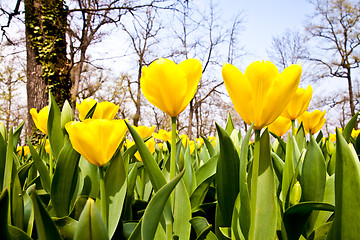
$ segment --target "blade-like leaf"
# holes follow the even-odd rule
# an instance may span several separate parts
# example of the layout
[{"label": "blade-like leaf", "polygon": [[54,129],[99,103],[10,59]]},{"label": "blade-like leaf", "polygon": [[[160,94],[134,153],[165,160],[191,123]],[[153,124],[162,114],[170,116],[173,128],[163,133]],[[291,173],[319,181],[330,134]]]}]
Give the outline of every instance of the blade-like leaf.
[{"label": "blade-like leaf", "polygon": [[51,239],[58,240],[62,239],[54,223],[51,219],[46,210],[43,204],[38,196],[35,191],[34,189],[31,194],[31,197],[33,204],[35,219],[36,227],[39,239],[40,240],[46,240]]},{"label": "blade-like leaf", "polygon": [[57,159],[60,152],[64,145],[65,135],[65,130],[62,128],[61,123],[61,114],[60,109],[57,104],[53,96],[50,91],[49,94],[49,113],[47,127],[48,135],[52,153],[52,154],[56,160]]},{"label": "blade-like leaf", "polygon": [[74,240],[80,240],[84,239],[91,240],[96,240],[101,239],[105,240],[109,239],[106,227],[102,219],[102,217],[93,199],[89,198],[80,216],[77,227],[74,234]]},{"label": "blade-like leaf", "polygon": [[143,218],[143,222],[141,228],[141,232],[142,240],[153,240],[162,214],[165,206],[171,193],[180,180],[184,173],[184,170],[178,174],[175,178],[165,185],[160,189],[156,193],[149,203],[145,211]]},{"label": "blade-like leaf", "polygon": [[357,120],[359,113],[356,113],[350,120],[345,127],[342,133],[343,136],[346,141],[349,142],[351,135],[352,131],[357,123]]},{"label": "blade-like leaf", "polygon": [[62,149],[58,156],[56,167],[52,182],[51,191],[51,198],[53,207],[58,218],[59,217],[63,217],[69,215],[70,207],[71,200],[74,193],[75,188],[78,174],[77,174],[80,155],[77,151],[74,150],[69,140],[65,145]]},{"label": "blade-like leaf", "polygon": [[220,143],[220,151],[219,158],[217,162],[216,177],[215,177],[219,210],[220,210],[224,223],[221,227],[231,227],[231,219],[235,200],[239,192],[239,171],[240,161],[239,156],[229,135],[223,128],[216,124],[218,134]]},{"label": "blade-like leaf", "polygon": [[211,232],[211,226],[206,219],[207,218],[199,217],[195,217],[191,219],[190,222],[193,228],[194,228],[197,235],[197,240],[203,240],[205,239],[210,240],[217,240],[217,238],[213,232]]}]

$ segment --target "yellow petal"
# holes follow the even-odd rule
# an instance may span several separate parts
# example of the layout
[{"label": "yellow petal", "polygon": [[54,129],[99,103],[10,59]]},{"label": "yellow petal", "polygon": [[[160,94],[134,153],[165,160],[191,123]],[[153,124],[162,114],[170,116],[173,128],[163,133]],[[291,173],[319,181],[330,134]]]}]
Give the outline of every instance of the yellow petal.
[{"label": "yellow petal", "polygon": [[146,126],[133,126],[133,127],[137,132],[140,136],[142,138],[146,138],[152,136],[153,133],[155,129],[155,126],[154,125],[150,128]]},{"label": "yellow petal", "polygon": [[300,124],[302,122],[304,127],[306,131],[312,133],[310,134],[314,134],[319,131],[326,121],[324,117],[326,112],[327,111],[314,110],[314,111],[310,113],[311,112],[306,111],[300,116],[297,119]]},{"label": "yellow petal", "polygon": [[76,107],[79,113],[79,118],[82,122],[84,120],[87,114],[90,110],[97,102],[96,100],[89,98],[85,98],[80,104],[76,103]]},{"label": "yellow petal", "polygon": [[102,166],[106,164],[111,158],[114,154],[121,141],[127,130],[124,120],[93,119],[88,119],[82,122],[70,122],[65,125],[65,127],[69,135],[70,140],[75,150],[79,152],[82,156],[91,163],[98,166]]},{"label": "yellow petal", "polygon": [[119,107],[119,106],[107,101],[102,102],[98,103],[94,113],[92,117],[94,119],[108,119],[110,120],[114,118],[118,111]]},{"label": "yellow petal", "polygon": [[274,133],[278,136],[280,137],[284,135],[291,127],[292,122],[291,121],[290,119],[280,116],[277,119],[268,126],[269,130],[270,131]]},{"label": "yellow petal", "polygon": [[30,109],[30,113],[32,116],[35,126],[41,131],[47,135],[47,124],[48,118],[49,106],[46,106],[39,111],[39,114],[35,108]]},{"label": "yellow petal", "polygon": [[302,88],[298,88],[296,91],[295,95],[293,96],[288,104],[284,110],[282,114],[282,116],[289,118],[289,119],[294,120],[307,110],[308,107],[312,96],[312,87],[309,85],[306,90]]}]

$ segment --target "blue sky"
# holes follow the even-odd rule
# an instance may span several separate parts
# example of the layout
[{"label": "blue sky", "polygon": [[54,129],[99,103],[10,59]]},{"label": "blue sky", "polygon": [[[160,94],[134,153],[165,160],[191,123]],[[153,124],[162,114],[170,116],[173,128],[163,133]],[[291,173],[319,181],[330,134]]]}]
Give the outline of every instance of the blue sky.
[{"label": "blue sky", "polygon": [[235,14],[237,12],[243,10],[245,19],[244,26],[245,30],[241,34],[241,40],[248,53],[253,54],[246,57],[246,63],[249,63],[255,60],[266,60],[267,56],[266,49],[271,47],[272,36],[277,36],[282,34],[286,28],[293,29],[302,29],[307,18],[312,12],[313,7],[307,0],[227,0],[221,1],[224,12],[230,12]]}]

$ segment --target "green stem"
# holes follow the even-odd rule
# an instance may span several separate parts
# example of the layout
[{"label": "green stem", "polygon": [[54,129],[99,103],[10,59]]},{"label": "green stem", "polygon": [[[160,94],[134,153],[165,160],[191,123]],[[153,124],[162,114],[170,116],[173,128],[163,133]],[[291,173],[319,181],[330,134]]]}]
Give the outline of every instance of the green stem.
[{"label": "green stem", "polygon": [[295,136],[296,132],[295,134],[295,120],[291,120],[292,122],[292,136]]},{"label": "green stem", "polygon": [[170,167],[170,180],[172,180],[175,176],[175,170],[176,152],[176,119],[178,118],[174,117],[171,117],[172,125],[172,131],[171,146],[171,150]]},{"label": "green stem", "polygon": [[105,174],[103,166],[101,166],[99,167],[100,177],[100,198],[101,214],[105,225],[107,228],[107,208],[106,197],[106,193],[104,177]]},{"label": "green stem", "polygon": [[54,160],[52,156],[52,152],[50,148],[49,155],[49,171],[50,177],[52,180],[53,174],[53,164],[54,166],[53,162]]},{"label": "green stem", "polygon": [[258,176],[260,157],[260,130],[255,130],[255,139],[254,154],[252,167],[251,184],[251,217],[250,234],[249,239],[254,239],[255,235],[255,224],[256,208],[257,188]]}]

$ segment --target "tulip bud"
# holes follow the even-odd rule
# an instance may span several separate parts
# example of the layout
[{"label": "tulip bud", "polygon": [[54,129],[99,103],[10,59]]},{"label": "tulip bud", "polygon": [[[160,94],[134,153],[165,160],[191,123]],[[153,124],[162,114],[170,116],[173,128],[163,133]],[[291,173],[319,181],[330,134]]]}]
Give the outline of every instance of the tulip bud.
[{"label": "tulip bud", "polygon": [[301,199],[302,189],[300,184],[299,181],[297,181],[292,188],[290,192],[290,198],[289,196],[290,205],[294,205],[298,203],[299,203],[300,199]]},{"label": "tulip bud", "polygon": [[64,130],[66,123],[74,120],[74,115],[71,107],[68,101],[66,100],[63,106],[61,114],[61,126]]}]

